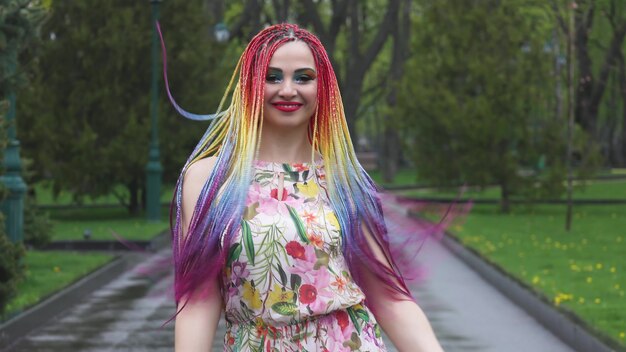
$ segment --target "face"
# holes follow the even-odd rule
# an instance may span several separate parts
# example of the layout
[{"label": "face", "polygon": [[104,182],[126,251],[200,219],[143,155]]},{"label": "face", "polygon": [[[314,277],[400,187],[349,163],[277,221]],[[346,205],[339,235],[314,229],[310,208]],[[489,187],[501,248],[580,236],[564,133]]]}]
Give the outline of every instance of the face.
[{"label": "face", "polygon": [[276,50],[269,64],[265,83],[264,106],[264,125],[276,127],[293,127],[306,126],[314,113],[317,101],[317,76],[313,54],[308,46],[302,41],[286,42]]}]

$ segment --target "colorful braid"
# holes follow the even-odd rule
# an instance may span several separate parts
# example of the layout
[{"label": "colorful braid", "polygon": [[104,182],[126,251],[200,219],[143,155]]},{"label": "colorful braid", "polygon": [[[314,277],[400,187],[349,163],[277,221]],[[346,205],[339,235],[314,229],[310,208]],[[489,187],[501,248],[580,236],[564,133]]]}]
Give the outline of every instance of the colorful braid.
[{"label": "colorful braid", "polygon": [[[279,24],[264,29],[253,38],[242,54],[218,109],[211,124],[185,164],[178,180],[170,218],[172,229],[175,270],[175,297],[177,302],[204,286],[209,278],[218,278],[225,264],[226,252],[240,228],[244,204],[252,176],[254,160],[257,156],[262,128],[265,77],[270,60],[278,47],[289,41],[300,40],[308,45],[314,56],[318,76],[318,102],[316,111],[310,123],[312,149],[311,162],[315,166],[315,150],[321,154],[325,164],[330,202],[338,218],[341,230],[344,255],[356,283],[362,283],[364,268],[368,268],[400,298],[411,298],[403,277],[390,254],[389,241],[376,186],[358,162],[350,139],[338,84],[328,56],[319,39],[309,32],[292,24]],[[186,236],[182,232],[182,186],[186,171],[193,163],[209,156],[216,156],[216,163],[199,196]],[[377,260],[365,237],[363,225],[370,233],[386,257],[388,264]],[[222,107],[230,91],[235,78],[237,78],[229,107],[222,111]]]}]

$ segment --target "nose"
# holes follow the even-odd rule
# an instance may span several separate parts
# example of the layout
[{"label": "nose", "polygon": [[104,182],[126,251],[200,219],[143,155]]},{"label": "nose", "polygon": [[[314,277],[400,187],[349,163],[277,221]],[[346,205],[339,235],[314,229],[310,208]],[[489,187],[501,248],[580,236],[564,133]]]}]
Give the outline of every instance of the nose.
[{"label": "nose", "polygon": [[278,93],[281,98],[290,99],[294,98],[297,94],[297,91],[290,80],[285,80],[282,84],[280,89]]}]

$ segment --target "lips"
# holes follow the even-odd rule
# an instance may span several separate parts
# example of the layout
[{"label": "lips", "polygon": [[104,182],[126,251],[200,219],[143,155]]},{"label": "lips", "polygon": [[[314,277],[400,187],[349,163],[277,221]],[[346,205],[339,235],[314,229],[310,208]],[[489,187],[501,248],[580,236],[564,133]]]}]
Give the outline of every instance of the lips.
[{"label": "lips", "polygon": [[280,101],[282,102],[276,102],[271,104],[276,108],[276,109],[285,112],[292,112],[296,111],[302,107],[303,105],[302,103],[292,102],[284,102]]}]

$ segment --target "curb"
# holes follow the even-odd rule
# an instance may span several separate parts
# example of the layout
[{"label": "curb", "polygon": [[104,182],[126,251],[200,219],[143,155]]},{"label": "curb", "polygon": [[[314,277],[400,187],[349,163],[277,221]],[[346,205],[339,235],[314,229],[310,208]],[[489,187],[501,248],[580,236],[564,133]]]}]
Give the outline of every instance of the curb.
[{"label": "curb", "polygon": [[[10,350],[11,346],[33,331],[41,327],[70,307],[75,305],[88,295],[114,280],[128,269],[139,262],[143,257],[142,253],[137,254],[132,251],[127,251],[113,259],[112,261],[90,273],[75,282],[0,325],[0,351]],[[155,252],[170,244],[164,231],[151,240],[146,247],[146,251]]]},{"label": "curb", "polygon": [[583,352],[589,351],[600,352],[625,351],[619,346],[595,332],[574,313],[555,308],[545,297],[539,293],[534,292],[528,287],[512,277],[496,265],[488,261],[472,249],[466,247],[454,236],[446,232],[442,239],[442,244],[488,282],[559,338],[575,350]]},{"label": "curb", "polygon": [[129,256],[119,256],[106,265],[80,279],[76,282],[49,297],[48,298],[4,323],[0,327],[0,345],[8,347],[34,330],[42,326],[53,318],[78,302],[85,296],[91,293],[111,281],[123,272],[129,265],[131,261]]}]

